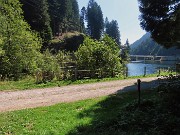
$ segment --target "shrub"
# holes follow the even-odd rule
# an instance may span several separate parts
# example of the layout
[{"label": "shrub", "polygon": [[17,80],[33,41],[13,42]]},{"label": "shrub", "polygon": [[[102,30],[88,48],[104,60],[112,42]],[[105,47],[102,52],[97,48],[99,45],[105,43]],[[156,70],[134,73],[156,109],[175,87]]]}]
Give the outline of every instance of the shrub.
[{"label": "shrub", "polygon": [[32,74],[36,71],[37,67],[37,63],[40,53],[41,44],[41,40],[35,32],[31,31],[31,30],[28,24],[24,21],[22,13],[21,5],[18,0],[9,0],[8,2],[4,1],[0,1],[1,8],[0,15],[0,25],[1,23],[0,30],[0,75],[3,79],[7,79],[5,78],[17,80],[23,75],[21,74]]},{"label": "shrub", "polygon": [[[115,45],[117,45],[114,40],[109,37],[106,35],[101,41],[97,41],[92,39],[88,37],[86,37],[83,43],[75,54],[77,59],[77,63],[78,69],[89,70],[93,71],[92,72],[90,72],[89,76],[92,76],[91,73],[94,72],[93,78],[94,77],[113,77],[121,72],[121,67],[122,67],[120,63],[119,52],[118,46]],[[97,75],[99,76],[96,76]]]},{"label": "shrub", "polygon": [[58,80],[69,79],[73,77],[71,76],[69,71],[67,70],[70,63],[71,65],[72,61],[72,57],[70,53],[68,52],[63,51],[59,51],[56,56],[56,59],[59,66],[62,70],[59,72],[58,72],[56,76]]},{"label": "shrub", "polygon": [[42,59],[43,60],[39,61],[39,68],[36,73],[36,82],[39,83],[44,82],[44,83],[48,81],[52,81],[56,76],[56,74],[60,72],[60,68],[55,57],[56,56],[54,56],[47,50],[43,53],[42,58]]}]

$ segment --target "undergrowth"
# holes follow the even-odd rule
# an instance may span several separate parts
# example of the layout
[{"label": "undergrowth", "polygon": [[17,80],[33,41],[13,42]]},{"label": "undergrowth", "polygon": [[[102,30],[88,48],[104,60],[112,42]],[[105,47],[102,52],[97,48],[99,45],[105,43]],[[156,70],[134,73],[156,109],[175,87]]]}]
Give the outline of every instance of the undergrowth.
[{"label": "undergrowth", "polygon": [[[145,76],[140,76],[124,77],[105,78],[99,79],[89,79],[73,80],[64,80],[60,81],[54,80],[48,82],[48,81],[44,83],[36,83],[36,81],[33,77],[29,76],[27,76],[23,79],[18,81],[0,81],[0,91],[5,91],[9,90],[13,91],[18,90],[35,89],[40,88],[59,87],[68,85],[79,84],[84,84],[91,83],[102,82],[118,80],[129,79],[144,78],[151,77],[155,77],[159,74],[151,74],[144,77]],[[162,75],[166,75],[169,73],[165,73]]]}]

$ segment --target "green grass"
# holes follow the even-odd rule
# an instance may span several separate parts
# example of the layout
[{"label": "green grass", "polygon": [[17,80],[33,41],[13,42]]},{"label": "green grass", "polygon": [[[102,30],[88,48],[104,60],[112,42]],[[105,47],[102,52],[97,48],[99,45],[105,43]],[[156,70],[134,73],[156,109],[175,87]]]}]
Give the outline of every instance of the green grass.
[{"label": "green grass", "polygon": [[[180,132],[179,126],[180,120],[180,115],[179,100],[179,94],[170,94],[167,99],[167,94],[161,95],[155,90],[147,90],[142,92],[142,101],[140,106],[138,106],[137,101],[137,92],[128,92],[110,96],[87,100],[70,103],[64,103],[55,105],[48,107],[42,107],[34,109],[29,109],[11,112],[4,113],[0,113],[0,134],[4,135],[9,134],[18,135],[22,134],[31,135],[122,135],[138,135],[145,134],[149,135],[156,134],[160,135],[171,134],[179,134]],[[168,99],[173,98],[173,102],[168,102],[172,100]]]},{"label": "green grass", "polygon": [[18,90],[32,89],[37,88],[46,88],[51,87],[58,86],[57,82],[54,81],[45,83],[37,84],[36,85],[35,79],[31,78],[33,77],[30,77],[23,79],[19,81],[0,81],[0,91],[11,90],[15,90],[13,91]]},{"label": "green grass", "polygon": [[[124,78],[124,77],[115,78],[111,78],[95,79],[88,79],[72,81],[73,80],[68,80],[60,81],[54,80],[50,82],[44,83],[36,84],[35,79],[34,79],[31,77],[26,77],[26,78],[19,81],[0,81],[0,91],[4,91],[11,90],[11,91],[20,90],[33,89],[42,88],[57,87],[69,85],[78,84],[83,84],[99,82],[113,81],[115,80],[132,79],[139,78],[154,77],[158,75],[156,74],[149,74],[151,75],[141,76],[136,76]],[[170,74],[167,72],[163,72],[165,73],[161,73],[161,75],[166,75]]]},{"label": "green grass", "polygon": [[[13,134],[17,135],[22,134],[33,134],[42,135],[57,134],[64,135],[70,133],[70,131],[76,131],[76,126],[81,126],[90,125],[91,122],[95,120],[93,118],[96,114],[98,117],[101,113],[103,118],[103,119],[107,120],[116,116],[116,113],[120,110],[121,106],[130,101],[136,98],[136,93],[125,93],[122,95],[109,97],[105,97],[88,100],[81,101],[73,103],[63,103],[48,107],[42,107],[34,109],[29,109],[11,112],[3,113],[0,114],[0,134]],[[103,102],[107,102],[106,106],[101,106],[102,101]],[[100,108],[104,108],[104,110],[96,111]]]},{"label": "green grass", "polygon": [[94,100],[88,100],[70,104],[61,104],[49,107],[45,107],[41,108],[33,109],[18,111],[8,113],[0,114],[0,134],[9,134],[18,135],[22,134],[43,135],[59,134],[63,135],[67,134],[70,130],[76,127],[77,125],[90,123],[91,119],[92,118],[88,118],[78,119],[77,116],[80,112],[86,109],[89,109],[90,106],[95,104],[101,99],[98,99]]}]

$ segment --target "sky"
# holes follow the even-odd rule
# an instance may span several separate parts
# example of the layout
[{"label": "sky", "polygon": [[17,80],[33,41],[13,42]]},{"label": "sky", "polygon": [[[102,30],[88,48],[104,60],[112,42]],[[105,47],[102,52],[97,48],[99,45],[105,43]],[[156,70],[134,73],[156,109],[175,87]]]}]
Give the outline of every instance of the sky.
[{"label": "sky", "polygon": [[[107,16],[109,21],[113,20],[117,20],[118,23],[121,36],[121,41],[123,45],[126,41],[128,39],[130,43],[131,44],[140,38],[146,33],[140,26],[140,21],[138,20],[140,13],[138,8],[138,4],[137,0],[95,0],[101,8],[103,13],[103,17],[106,18]],[[79,5],[79,6],[80,11],[83,6],[87,7],[88,3],[89,0],[77,0]]]}]

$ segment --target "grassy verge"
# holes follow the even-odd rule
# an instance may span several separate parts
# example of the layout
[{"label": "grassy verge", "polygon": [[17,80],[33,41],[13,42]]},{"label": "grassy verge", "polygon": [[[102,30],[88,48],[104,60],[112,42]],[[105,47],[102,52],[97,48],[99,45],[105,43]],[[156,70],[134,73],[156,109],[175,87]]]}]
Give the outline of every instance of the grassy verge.
[{"label": "grassy verge", "polygon": [[[31,77],[28,77],[19,81],[0,81],[0,91],[13,90],[13,91],[18,90],[34,89],[41,88],[58,87],[63,86],[75,84],[84,84],[88,83],[103,82],[117,80],[129,79],[138,78],[155,77],[159,74],[151,74],[144,77],[145,76],[136,76],[124,78],[124,77],[115,78],[111,78],[95,79],[88,79],[72,81],[73,80],[68,80],[60,81],[54,80],[50,82],[38,84],[36,84],[35,79]],[[163,73],[160,74],[162,75],[167,75],[170,73],[165,72]]]},{"label": "grassy verge", "polygon": [[[17,135],[21,134],[34,135],[113,135],[118,135],[122,134],[131,135],[145,134],[149,135],[156,134],[160,135],[171,134],[179,134],[180,132],[179,126],[180,120],[180,116],[179,97],[179,93],[172,93],[168,94],[161,91],[157,92],[157,90],[147,90],[142,92],[142,101],[140,106],[138,106],[137,101],[137,92],[131,92],[123,93],[116,95],[94,99],[81,101],[73,103],[66,103],[54,105],[55,106],[37,108],[4,113],[0,113],[0,134],[4,135],[9,134]],[[173,102],[169,100],[173,98]]]}]

